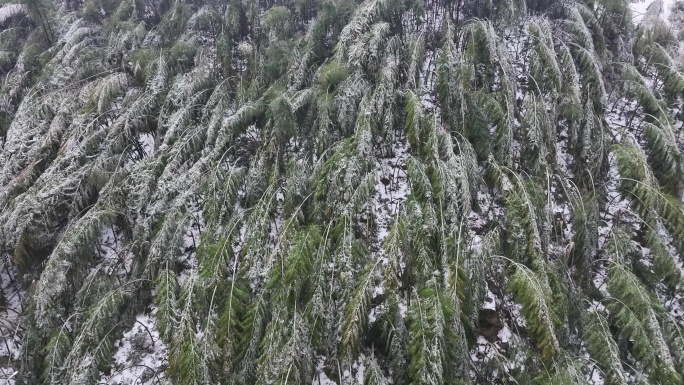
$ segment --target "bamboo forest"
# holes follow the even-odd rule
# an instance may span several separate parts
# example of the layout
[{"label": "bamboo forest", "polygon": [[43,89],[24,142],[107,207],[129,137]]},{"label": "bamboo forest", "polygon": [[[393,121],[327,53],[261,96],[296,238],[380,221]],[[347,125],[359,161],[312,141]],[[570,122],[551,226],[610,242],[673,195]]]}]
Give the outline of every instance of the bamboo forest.
[{"label": "bamboo forest", "polygon": [[257,385],[642,384],[684,385],[684,0],[0,0],[0,383],[11,385],[69,384],[82,385]]}]

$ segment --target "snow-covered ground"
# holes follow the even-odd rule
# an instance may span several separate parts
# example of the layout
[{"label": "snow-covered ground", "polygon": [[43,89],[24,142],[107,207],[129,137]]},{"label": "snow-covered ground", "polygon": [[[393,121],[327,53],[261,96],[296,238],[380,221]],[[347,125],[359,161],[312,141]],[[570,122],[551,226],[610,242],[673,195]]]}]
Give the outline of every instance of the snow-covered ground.
[{"label": "snow-covered ground", "polygon": [[104,225],[101,230],[96,246],[96,255],[98,256],[99,264],[95,269],[99,269],[103,270],[105,274],[109,275],[113,274],[123,276],[130,272],[134,257],[132,253],[124,251],[123,232],[115,225]]},{"label": "snow-covered ground", "polygon": [[164,374],[167,364],[167,348],[161,340],[156,325],[155,308],[148,314],[141,314],[136,317],[136,322],[130,330],[124,333],[123,337],[115,342],[117,349],[114,355],[114,361],[110,373],[101,373],[101,377],[98,383],[104,385],[158,384],[164,378]]},{"label": "snow-covered ground", "polygon": [[181,271],[178,279],[179,285],[183,285],[190,271],[197,268],[198,264],[196,253],[197,248],[200,242],[200,236],[206,225],[205,224],[202,206],[202,197],[196,196],[188,203],[187,207],[189,218],[183,238],[183,246],[181,250],[181,255],[178,260],[186,268]]},{"label": "snow-covered ground", "polygon": [[11,368],[5,367],[0,367],[0,383],[7,385],[14,385],[16,382],[16,377],[19,373],[17,371]]},{"label": "snow-covered ground", "polygon": [[385,239],[389,233],[392,224],[398,213],[401,206],[406,200],[410,192],[407,174],[405,170],[408,153],[408,146],[405,140],[395,138],[393,145],[393,156],[388,158],[382,158],[378,160],[374,204],[374,212],[378,230],[377,239],[377,245],[379,255],[382,255],[382,251]]},{"label": "snow-covered ground", "polygon": [[2,294],[6,302],[5,306],[0,308],[0,357],[2,364],[0,364],[0,384],[12,384],[15,382],[9,379],[14,375],[15,368],[9,367],[4,367],[6,363],[19,359],[22,349],[21,343],[22,339],[22,329],[20,323],[21,316],[23,308],[23,301],[26,295],[18,280],[18,272],[16,268],[4,267],[0,273],[0,279]]}]

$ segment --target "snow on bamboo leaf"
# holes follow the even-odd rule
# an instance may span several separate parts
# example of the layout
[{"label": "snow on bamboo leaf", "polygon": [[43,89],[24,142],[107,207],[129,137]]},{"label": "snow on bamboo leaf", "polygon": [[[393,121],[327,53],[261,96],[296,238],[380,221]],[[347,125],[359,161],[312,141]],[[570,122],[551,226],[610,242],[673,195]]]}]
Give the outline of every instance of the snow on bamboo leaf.
[{"label": "snow on bamboo leaf", "polygon": [[523,265],[515,264],[515,271],[511,283],[511,289],[514,293],[517,301],[523,304],[523,308],[522,313],[541,353],[540,357],[544,360],[551,360],[559,353],[560,349],[559,343],[557,339],[554,324],[556,315],[552,312],[551,299],[551,288],[531,270]]}]

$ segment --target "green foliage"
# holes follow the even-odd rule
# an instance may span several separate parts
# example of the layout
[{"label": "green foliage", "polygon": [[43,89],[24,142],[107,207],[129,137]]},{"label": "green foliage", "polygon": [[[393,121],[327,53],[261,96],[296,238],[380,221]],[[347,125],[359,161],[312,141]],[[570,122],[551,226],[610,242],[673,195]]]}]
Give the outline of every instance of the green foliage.
[{"label": "green foliage", "polygon": [[661,191],[648,165],[644,154],[639,148],[632,145],[621,145],[614,148],[616,155],[621,178],[620,188],[632,198],[632,203],[640,214],[644,217],[648,217],[652,212],[659,215],[668,231],[673,235],[673,243],[681,253],[684,248],[684,242],[681,241],[681,237],[684,233],[684,213],[681,202]]},{"label": "green foliage", "polygon": [[534,198],[539,196],[539,191],[535,191],[538,187],[532,183],[526,183],[516,174],[512,179],[508,177],[512,172],[491,162],[490,167],[490,175],[496,182],[498,187],[501,191],[506,207],[505,247],[507,256],[515,261],[520,262],[531,268],[540,274],[545,275],[543,257],[542,240],[538,224],[538,215],[535,207],[538,207],[538,202],[534,202]]},{"label": "green foliage", "polygon": [[319,80],[321,90],[327,92],[334,92],[336,86],[347,78],[348,74],[347,68],[343,65],[334,60],[322,67],[321,74]]},{"label": "green foliage", "polygon": [[526,114],[522,123],[523,135],[523,140],[527,143],[521,156],[526,169],[531,173],[536,173],[541,165],[547,157],[548,142],[555,136],[555,131],[546,113],[542,100],[532,95],[526,105]]},{"label": "green foliage", "polygon": [[607,383],[681,383],[684,341],[677,303],[681,296],[684,219],[679,103],[684,91],[675,36],[653,13],[635,29],[625,0],[578,2],[363,0],[179,2],[136,0],[49,3],[29,0],[0,5],[0,342],[4,371],[20,383],[108,383],[121,382],[185,384],[306,384],[326,377],[339,384],[590,383],[598,369]]},{"label": "green foliage", "polygon": [[552,291],[548,284],[534,272],[528,268],[520,264],[516,264],[510,287],[515,296],[517,301],[523,305],[522,312],[528,324],[528,329],[535,340],[540,353],[540,358],[550,362],[558,353],[560,349],[559,343],[557,339],[554,325],[556,321],[556,316],[551,307]]},{"label": "green foliage", "polygon": [[340,33],[337,44],[335,48],[338,61],[349,54],[347,51],[354,41],[360,37],[382,14],[386,6],[387,0],[366,0],[355,10],[350,21]]},{"label": "green foliage", "polygon": [[596,311],[585,314],[586,322],[586,327],[584,339],[587,343],[591,357],[596,360],[604,375],[608,384],[624,384],[626,380],[621,361],[619,348],[612,335],[608,321],[601,313]]},{"label": "green foliage", "polygon": [[156,282],[157,289],[156,302],[158,309],[158,325],[162,338],[169,341],[173,332],[173,323],[175,319],[175,312],[176,300],[178,293],[178,286],[175,275],[169,270],[168,265],[159,273]]},{"label": "green foliage", "polygon": [[663,279],[666,283],[672,287],[677,288],[681,287],[684,283],[682,274],[677,265],[677,259],[672,254],[665,243],[658,234],[656,230],[650,227],[646,232],[646,243],[650,250],[653,257],[653,266],[655,274],[661,279]]},{"label": "green foliage", "polygon": [[178,40],[169,50],[168,62],[169,66],[179,71],[187,70],[192,67],[195,54],[198,51],[193,41]]},{"label": "green foliage", "polygon": [[663,86],[665,90],[668,94],[676,97],[684,92],[684,76],[676,67],[675,61],[670,56],[670,55],[664,47],[656,42],[653,42],[648,52],[651,61],[655,67],[660,78],[662,78]]},{"label": "green foliage", "polygon": [[561,70],[556,58],[556,54],[554,50],[550,27],[545,24],[539,24],[533,20],[529,23],[528,27],[532,43],[532,52],[530,60],[530,74],[533,91],[541,93],[550,92],[554,97],[561,88]]},{"label": "green foliage", "polygon": [[494,153],[496,161],[504,166],[511,167],[513,155],[512,149],[514,117],[513,116],[513,100],[510,99],[510,95],[503,94],[501,101],[485,93],[479,95],[480,99],[479,101],[483,109],[482,113],[491,124],[495,126],[496,130],[494,138]]},{"label": "green foliage", "polygon": [[182,3],[174,3],[172,9],[164,15],[158,26],[160,36],[166,47],[170,46],[178,37],[182,36],[187,22],[190,18],[192,10],[191,5]]},{"label": "green foliage", "polygon": [[672,195],[678,196],[684,187],[681,181],[684,176],[684,168],[682,165],[682,156],[675,144],[677,141],[672,131],[668,128],[662,128],[655,124],[645,123],[643,125],[650,152],[650,163],[655,174],[666,192]]},{"label": "green foliage", "polygon": [[407,133],[407,138],[410,145],[416,152],[419,152],[422,146],[422,142],[425,135],[422,130],[424,125],[423,118],[423,114],[418,97],[412,92],[408,90],[405,101],[405,129]]},{"label": "green foliage", "polygon": [[290,248],[288,252],[288,258],[284,272],[277,268],[274,276],[269,284],[275,290],[282,291],[277,295],[285,295],[290,305],[295,306],[305,307],[308,301],[311,297],[314,289],[311,275],[319,262],[319,249],[323,240],[322,235],[317,228],[313,227],[299,232],[294,238],[294,243]]},{"label": "green foliage", "polygon": [[262,18],[262,25],[266,32],[273,34],[276,37],[280,39],[286,38],[289,34],[290,24],[287,19],[291,17],[288,7],[280,6],[274,6],[265,12]]},{"label": "green foliage", "polygon": [[606,159],[608,151],[606,140],[605,128],[598,114],[594,103],[587,101],[583,109],[584,115],[577,133],[577,143],[574,145],[577,156],[577,161],[575,165],[576,170],[580,177],[580,183],[584,188],[593,185],[592,179],[605,174]]},{"label": "green foliage", "polygon": [[570,199],[573,211],[572,224],[576,231],[572,246],[571,255],[572,260],[567,261],[569,265],[576,266],[579,280],[583,283],[587,282],[590,267],[594,260],[595,255],[595,251],[598,247],[598,204],[596,196],[590,195],[582,197],[579,191],[573,191]]},{"label": "green foliage", "polygon": [[459,359],[457,355],[458,337],[453,327],[455,312],[454,304],[450,298],[436,291],[436,282],[426,282],[427,288],[413,294],[411,310],[409,314],[410,330],[409,352],[410,356],[409,373],[411,384],[435,384],[460,383],[452,365]]},{"label": "green foliage", "polygon": [[608,277],[608,289],[612,297],[608,304],[608,308],[615,317],[616,323],[620,330],[619,338],[623,339],[628,338],[634,343],[631,352],[636,359],[640,361],[651,376],[659,382],[670,384],[679,384],[683,381],[681,376],[676,369],[659,320],[664,314],[660,304],[628,268],[625,264],[626,256],[617,242],[625,243],[624,236],[616,235],[610,242],[616,244],[613,248],[613,258]]},{"label": "green foliage", "polygon": [[352,357],[358,353],[361,334],[367,323],[367,316],[371,298],[373,291],[374,273],[378,263],[370,262],[361,276],[358,285],[352,294],[351,299],[346,308],[342,336],[342,354]]},{"label": "green foliage", "polygon": [[560,57],[559,64],[562,76],[561,81],[561,88],[559,108],[558,107],[559,116],[565,118],[568,122],[570,134],[570,143],[577,141],[573,138],[576,127],[582,113],[581,93],[579,75],[576,68],[571,52],[566,46],[562,46],[559,53]]}]

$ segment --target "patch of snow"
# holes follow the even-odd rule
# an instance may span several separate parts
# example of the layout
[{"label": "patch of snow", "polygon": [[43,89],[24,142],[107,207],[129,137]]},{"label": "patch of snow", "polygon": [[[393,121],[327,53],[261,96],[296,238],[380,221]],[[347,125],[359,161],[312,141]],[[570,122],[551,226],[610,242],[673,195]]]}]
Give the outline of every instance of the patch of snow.
[{"label": "patch of snow", "polygon": [[605,306],[601,302],[594,300],[592,300],[590,305],[588,309],[587,308],[588,312],[594,312],[599,311],[603,312],[607,310]]},{"label": "patch of snow", "polygon": [[408,146],[405,140],[395,138],[393,145],[393,153],[391,157],[387,158],[382,158],[378,160],[374,202],[373,204],[374,208],[375,220],[377,224],[377,241],[375,245],[375,252],[381,256],[385,239],[389,233],[391,225],[398,212],[399,207],[405,202],[410,192],[410,188],[408,182],[408,175],[404,169],[408,155]]},{"label": "patch of snow", "polygon": [[604,379],[602,373],[599,368],[594,365],[591,365],[595,367],[593,367],[590,373],[590,380],[593,385],[603,385],[604,383]]},{"label": "patch of snow", "polygon": [[365,368],[365,356],[362,354],[360,354],[357,360],[353,362],[350,368],[344,370],[342,374],[342,384],[363,384]]},{"label": "patch of snow", "polygon": [[470,240],[468,243],[468,246],[470,250],[476,253],[481,253],[482,251],[482,238],[471,230],[469,230]]},{"label": "patch of snow", "polygon": [[26,9],[24,5],[20,4],[6,4],[0,8],[0,24],[4,24],[4,22],[13,17],[22,14],[27,14]]},{"label": "patch of snow", "polygon": [[488,287],[487,292],[487,293],[485,297],[484,303],[481,308],[484,309],[492,310],[496,311],[496,295],[490,291]]},{"label": "patch of snow", "polygon": [[422,69],[420,73],[421,91],[420,99],[422,105],[426,110],[431,111],[435,109],[437,103],[433,91],[436,81],[436,66],[437,56],[434,51],[430,50],[425,53]]},{"label": "patch of snow", "polygon": [[580,347],[580,354],[579,358],[583,359],[586,364],[588,369],[585,373],[586,378],[588,382],[593,385],[603,385],[605,381],[603,371],[597,366],[596,361],[592,359],[585,346],[583,342]]},{"label": "patch of snow", "polygon": [[383,304],[380,305],[371,309],[368,315],[368,322],[369,324],[373,324],[378,318],[382,313],[384,307]]},{"label": "patch of snow", "polygon": [[316,373],[312,381],[312,385],[337,385],[337,383],[329,378],[324,371],[326,367],[325,362],[325,357],[320,357],[316,369]]},{"label": "patch of snow", "polygon": [[[241,252],[244,247],[247,237],[247,226],[240,224],[237,239],[233,241],[232,246],[234,256],[239,256]],[[244,186],[238,189],[237,194],[237,198],[234,206],[233,211],[235,217],[245,217],[245,210],[242,206],[241,202],[244,200],[246,193]]]},{"label": "patch of snow", "polygon": [[102,227],[100,236],[98,238],[95,249],[99,262],[97,269],[102,269],[106,275],[116,274],[117,275],[125,275],[130,272],[134,257],[132,253],[124,251],[123,234],[121,230],[115,225],[107,225]]},{"label": "patch of snow", "polygon": [[196,250],[200,242],[200,236],[206,225],[204,220],[202,206],[202,197],[195,197],[188,205],[188,211],[190,220],[183,238],[183,243],[182,254],[180,257],[180,261],[187,269],[181,270],[178,280],[181,286],[187,277],[187,271],[190,269],[196,268],[198,264],[196,256]]},{"label": "patch of snow", "polygon": [[167,348],[160,338],[156,325],[156,307],[148,314],[141,314],[136,317],[136,322],[130,330],[125,333],[121,339],[115,342],[117,349],[114,355],[114,361],[110,373],[101,373],[99,384],[120,385],[138,384],[142,385],[159,383],[164,377],[164,372],[167,365]]},{"label": "patch of snow", "polygon": [[400,315],[402,318],[406,318],[408,310],[408,307],[406,302],[404,301],[400,301],[398,304]]},{"label": "patch of snow", "polygon": [[667,301],[665,305],[666,309],[671,317],[675,320],[681,324],[684,320],[684,297],[681,293],[675,295],[671,300]]},{"label": "patch of snow", "polygon": [[487,223],[487,220],[477,212],[471,210],[470,214],[468,216],[468,228],[474,230],[480,230],[484,228]]},{"label": "patch of snow", "polygon": [[0,367],[0,383],[7,385],[15,385],[17,376],[18,376],[18,371],[8,367]]},{"label": "patch of snow", "polygon": [[470,355],[472,362],[489,362],[497,354],[497,350],[495,346],[487,341],[483,336],[479,335],[477,339],[475,347],[471,350]]},{"label": "patch of snow", "polygon": [[503,343],[509,343],[512,337],[512,332],[508,326],[504,324],[504,327],[498,332],[497,336],[500,342]]},{"label": "patch of snow", "polygon": [[609,170],[607,178],[608,183],[606,184],[607,198],[607,204],[603,213],[604,220],[599,222],[598,230],[599,236],[598,243],[599,249],[603,249],[611,235],[613,227],[616,223],[618,218],[629,218],[630,214],[630,201],[626,199],[619,193],[618,188],[620,178],[617,163],[615,156],[612,153],[609,157]]},{"label": "patch of snow", "polygon": [[526,328],[526,322],[522,314],[522,305],[515,302],[511,296],[504,297],[504,302],[503,307],[510,313],[512,325],[516,327]]},{"label": "patch of snow", "polygon": [[270,241],[273,246],[277,246],[279,242],[279,235],[283,227],[284,221],[283,213],[284,211],[284,194],[282,188],[278,188],[276,195],[276,211],[275,216],[270,225],[269,233],[270,237]]},{"label": "patch of snow", "polygon": [[607,289],[606,281],[608,273],[608,270],[606,266],[604,266],[603,262],[600,262],[592,278],[592,282],[597,289],[606,297],[611,297]]},{"label": "patch of snow", "polygon": [[[364,384],[365,363],[365,356],[361,353],[357,360],[352,363],[351,366],[343,370],[341,374],[341,384]],[[327,375],[324,370],[327,367],[326,362],[326,357],[319,357],[316,369],[316,372],[312,381],[312,385],[337,385],[337,382],[330,379]]]},{"label": "patch of snow", "polygon": [[139,136],[138,140],[142,149],[143,149],[145,157],[146,156],[150,156],[154,153],[155,149],[155,143],[154,136],[150,133],[144,133]]},{"label": "patch of snow", "polygon": [[573,178],[572,167],[572,156],[568,152],[568,144],[569,136],[567,122],[563,121],[560,125],[561,129],[558,134],[558,139],[556,147],[556,163],[561,175],[567,178]]},{"label": "patch of snow", "polygon": [[26,296],[26,292],[22,288],[18,278],[19,271],[13,266],[5,266],[0,272],[0,284],[2,284],[2,294],[6,302],[5,306],[0,308],[0,356],[4,359],[9,358],[12,360],[18,360],[22,350],[23,330],[21,326],[21,317],[24,307],[23,300]]}]

